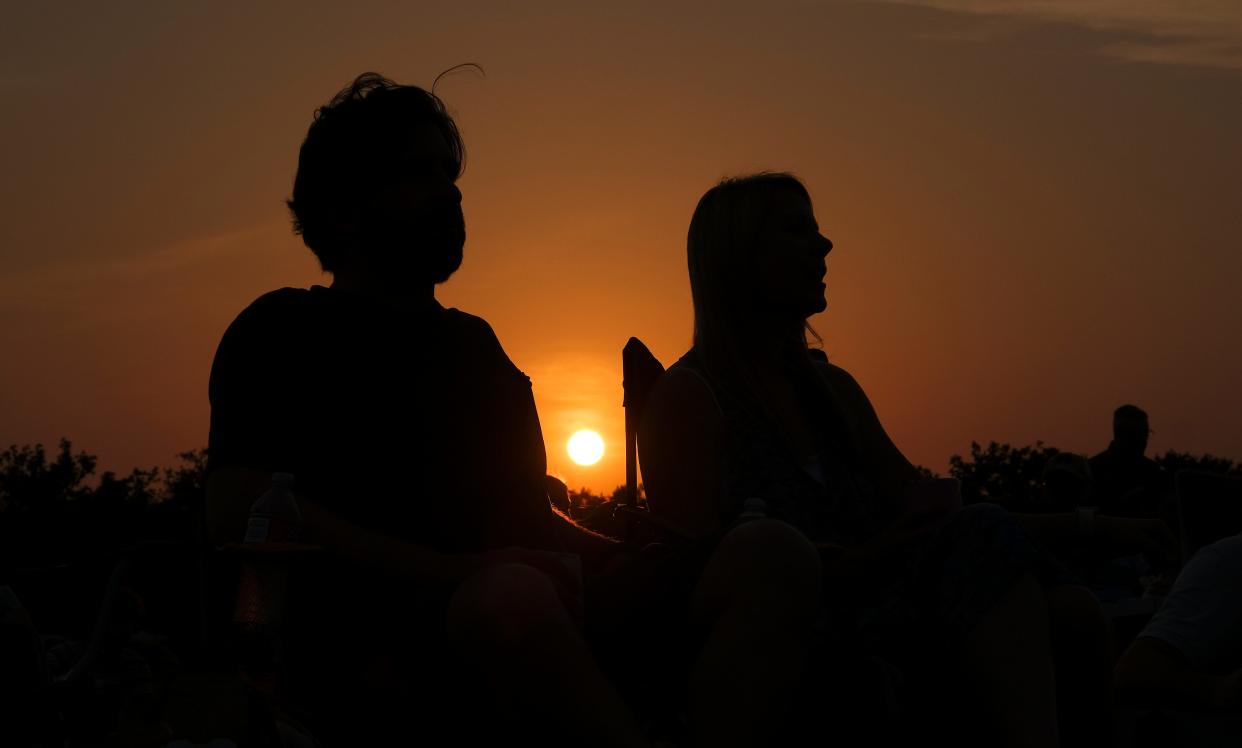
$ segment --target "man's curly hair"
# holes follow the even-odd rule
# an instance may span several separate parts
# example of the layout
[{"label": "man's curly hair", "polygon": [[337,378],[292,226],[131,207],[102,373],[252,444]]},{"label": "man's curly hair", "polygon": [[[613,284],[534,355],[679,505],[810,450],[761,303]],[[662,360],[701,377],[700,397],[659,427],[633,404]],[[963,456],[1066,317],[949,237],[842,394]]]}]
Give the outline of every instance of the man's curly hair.
[{"label": "man's curly hair", "polygon": [[441,133],[449,147],[459,177],[464,167],[465,149],[460,133],[441,100],[433,93],[416,86],[401,85],[375,72],[363,73],[318,110],[300,149],[292,197],[286,202],[292,214],[293,229],[317,257],[324,271],[336,272],[349,240],[338,229],[339,222],[366,199],[387,172],[395,148],[401,143],[403,134],[423,123],[429,123]]}]

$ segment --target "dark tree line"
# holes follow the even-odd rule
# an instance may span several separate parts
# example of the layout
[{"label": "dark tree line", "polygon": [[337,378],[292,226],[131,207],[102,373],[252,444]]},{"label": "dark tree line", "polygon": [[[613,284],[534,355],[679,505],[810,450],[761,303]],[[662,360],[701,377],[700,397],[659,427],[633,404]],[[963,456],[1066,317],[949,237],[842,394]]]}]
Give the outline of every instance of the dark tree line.
[{"label": "dark tree line", "polygon": [[9,447],[0,454],[0,558],[5,569],[52,565],[112,552],[142,540],[192,541],[205,481],[206,451],[201,449],[177,454],[178,464],[169,468],[136,468],[124,476],[109,470],[96,475],[98,458],[83,451],[74,451],[70,441],[62,438],[56,451],[50,454],[42,444]]},{"label": "dark tree line", "polygon": [[[9,447],[0,454],[0,560],[5,568],[54,564],[105,553],[141,540],[194,541],[205,481],[206,449],[178,453],[174,467],[135,468],[125,476],[108,470],[97,475],[97,458],[62,439],[54,452],[40,444]],[[1040,442],[1021,447],[992,441],[986,447],[972,441],[969,454],[950,457],[948,475],[961,481],[965,503],[987,501],[1012,506],[1025,500],[1039,483],[1045,463],[1060,450]],[[624,486],[618,486],[610,495],[596,494],[585,488],[566,490],[564,512],[581,521],[600,516],[624,497]],[[1185,468],[1242,476],[1242,464],[1210,455],[1195,455],[1170,450],[1154,458],[1171,475]],[[929,476],[935,473],[920,466],[920,471]]]},{"label": "dark tree line", "polygon": [[[949,475],[961,481],[964,503],[989,502],[1009,506],[1026,501],[1041,479],[1043,469],[1049,459],[1062,451],[1038,441],[1033,445],[1019,447],[993,441],[985,447],[972,441],[969,456],[953,455],[950,459]],[[1152,459],[1172,476],[1182,469],[1193,469],[1242,477],[1242,464],[1208,454],[1198,455],[1170,450]]]}]

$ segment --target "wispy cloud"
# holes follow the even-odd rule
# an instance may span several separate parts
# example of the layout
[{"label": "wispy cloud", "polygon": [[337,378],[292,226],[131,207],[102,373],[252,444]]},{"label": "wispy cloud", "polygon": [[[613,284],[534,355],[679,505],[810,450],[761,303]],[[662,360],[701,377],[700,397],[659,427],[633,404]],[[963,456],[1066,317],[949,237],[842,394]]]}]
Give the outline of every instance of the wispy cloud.
[{"label": "wispy cloud", "polygon": [[241,252],[274,233],[272,226],[262,226],[187,240],[146,255],[102,258],[92,257],[47,263],[19,272],[0,276],[0,308],[32,304],[54,304],[83,287],[104,285],[149,278],[178,276],[199,263],[223,255]]},{"label": "wispy cloud", "polygon": [[160,320],[185,319],[206,310],[215,315],[217,307],[235,310],[254,297],[256,285],[271,281],[283,285],[290,280],[315,282],[318,273],[306,273],[310,253],[299,263],[293,260],[300,253],[287,251],[290,234],[284,224],[272,224],[182,241],[154,253],[125,257],[91,257],[53,262],[8,274],[0,273],[0,343],[16,338],[31,339],[37,331],[63,337],[126,328],[137,329]]},{"label": "wispy cloud", "polygon": [[33,87],[39,80],[34,76],[26,76],[14,74],[13,75],[0,73],[0,92],[11,92]]},{"label": "wispy cloud", "polygon": [[996,18],[1004,17],[1033,22],[1065,23],[1100,31],[1125,35],[1126,39],[1104,44],[1100,49],[1102,53],[1125,60],[1167,64],[1197,66],[1242,71],[1242,3],[1234,0],[884,0],[891,3],[929,7],[952,12]]}]

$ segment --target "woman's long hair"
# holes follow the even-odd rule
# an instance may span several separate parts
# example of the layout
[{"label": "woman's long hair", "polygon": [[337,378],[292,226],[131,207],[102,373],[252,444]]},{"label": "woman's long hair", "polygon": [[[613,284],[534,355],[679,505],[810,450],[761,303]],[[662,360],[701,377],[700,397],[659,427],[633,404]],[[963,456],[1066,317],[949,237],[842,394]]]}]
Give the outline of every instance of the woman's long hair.
[{"label": "woman's long hair", "polygon": [[[760,321],[764,314],[755,284],[757,257],[761,251],[760,238],[770,216],[791,194],[810,201],[808,192],[797,178],[787,173],[764,172],[752,175],[724,179],[701,198],[691,219],[687,242],[688,265],[695,316],[694,343],[701,353],[734,358],[725,352],[736,347],[748,348],[758,343],[757,336],[763,334]],[[785,345],[806,347],[804,327],[790,327]]]},{"label": "woman's long hair", "polygon": [[[726,389],[734,400],[760,417],[772,415],[756,376],[753,364],[756,349],[776,347],[782,360],[806,381],[823,382],[828,407],[840,417],[841,406],[817,372],[809,354],[808,335],[818,342],[820,338],[806,322],[791,322],[786,330],[773,330],[769,311],[762,308],[764,303],[757,285],[757,257],[766,249],[761,245],[765,224],[791,195],[810,201],[808,190],[794,175],[782,172],[765,172],[723,180],[701,197],[690,222],[687,241],[687,256],[694,311],[694,346],[701,363],[718,386]],[[848,432],[853,431],[848,424],[840,423]]]}]

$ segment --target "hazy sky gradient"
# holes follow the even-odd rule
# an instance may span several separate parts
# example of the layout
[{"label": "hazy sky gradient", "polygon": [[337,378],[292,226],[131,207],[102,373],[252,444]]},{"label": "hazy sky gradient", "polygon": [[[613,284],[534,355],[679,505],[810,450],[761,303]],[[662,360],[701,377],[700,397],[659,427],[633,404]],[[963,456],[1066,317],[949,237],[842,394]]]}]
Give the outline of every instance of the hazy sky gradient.
[{"label": "hazy sky gradient", "polygon": [[[916,3],[625,3],[606,8],[570,3],[459,3],[426,10],[393,3],[263,5],[129,3],[10,7],[0,28],[0,198],[0,445],[70,438],[114,469],[169,463],[177,451],[206,444],[206,378],[219,335],[240,309],[267,289],[329,282],[290,230],[284,205],[312,110],[364,69],[423,86],[456,62],[478,61],[488,76],[454,75],[439,84],[465,135],[470,158],[462,185],[468,230],[465,265],[438,294],[445,303],[488,318],[514,361],[533,377],[553,473],[601,491],[622,482],[620,348],[636,334],[668,365],[690,345],[691,313],[684,258],[685,229],[697,198],[721,176],[766,168],[793,170],[805,179],[835,250],[829,259],[829,312],[813,320],[831,356],[863,383],[893,437],[912,459],[940,471],[973,440],[1035,441],[1090,453],[1107,445],[1111,409],[1129,400],[1151,412],[1154,450],[1170,448],[1242,458],[1242,317],[1235,302],[1242,276],[1242,10],[1234,2],[1172,3],[930,0]],[[601,430],[610,450],[599,467],[575,468],[564,454],[565,438],[578,426]]]}]

